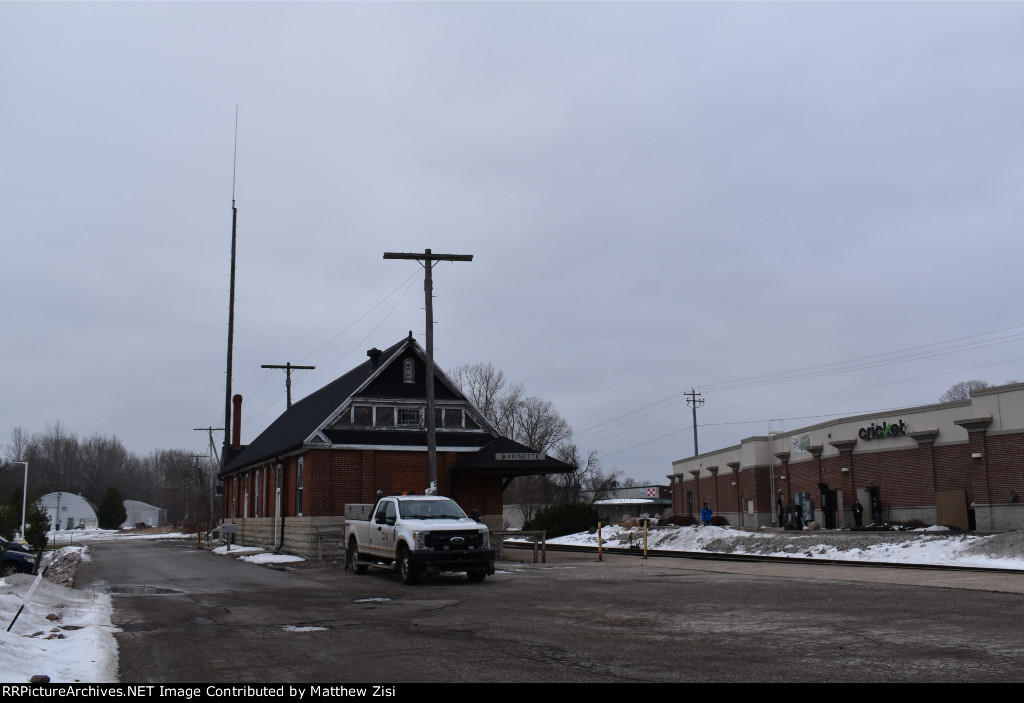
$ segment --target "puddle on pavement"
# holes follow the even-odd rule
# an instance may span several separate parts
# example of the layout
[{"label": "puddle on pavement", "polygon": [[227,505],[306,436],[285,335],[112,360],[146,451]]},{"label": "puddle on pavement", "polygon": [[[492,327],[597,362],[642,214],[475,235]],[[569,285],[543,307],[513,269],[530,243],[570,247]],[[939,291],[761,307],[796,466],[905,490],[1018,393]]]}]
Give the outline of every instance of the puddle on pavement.
[{"label": "puddle on pavement", "polygon": [[145,585],[117,585],[107,587],[107,592],[111,594],[124,595],[150,595],[179,594],[183,592],[168,588]]}]

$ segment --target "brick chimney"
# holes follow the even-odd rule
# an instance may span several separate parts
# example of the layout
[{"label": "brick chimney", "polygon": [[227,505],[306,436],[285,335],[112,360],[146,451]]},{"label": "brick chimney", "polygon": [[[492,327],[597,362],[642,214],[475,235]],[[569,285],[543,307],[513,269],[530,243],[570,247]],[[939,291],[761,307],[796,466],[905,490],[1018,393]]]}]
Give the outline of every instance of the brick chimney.
[{"label": "brick chimney", "polygon": [[232,447],[236,449],[240,448],[241,424],[241,415],[242,397],[239,393],[233,396],[233,417],[232,440]]},{"label": "brick chimney", "polygon": [[367,355],[371,361],[371,369],[377,369],[380,365],[381,358],[383,353],[382,351],[376,348],[373,348],[367,351]]}]

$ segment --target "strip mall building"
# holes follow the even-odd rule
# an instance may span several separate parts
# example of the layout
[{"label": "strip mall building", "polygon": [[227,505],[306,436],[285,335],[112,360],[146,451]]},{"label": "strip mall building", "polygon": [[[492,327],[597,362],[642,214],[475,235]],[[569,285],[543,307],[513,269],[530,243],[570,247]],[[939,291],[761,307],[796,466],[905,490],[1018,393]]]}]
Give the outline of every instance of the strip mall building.
[{"label": "strip mall building", "polygon": [[994,531],[1024,528],[1024,383],[972,391],[970,399],[845,418],[792,431],[743,439],[738,445],[676,461],[672,463],[673,507],[675,514],[698,515],[704,501],[733,526],[777,525],[779,498],[788,511],[798,507],[805,520],[814,519],[824,527],[852,527],[855,498],[864,508],[864,524],[871,523],[872,497],[881,501],[883,521],[904,521],[915,517],[927,523]]}]

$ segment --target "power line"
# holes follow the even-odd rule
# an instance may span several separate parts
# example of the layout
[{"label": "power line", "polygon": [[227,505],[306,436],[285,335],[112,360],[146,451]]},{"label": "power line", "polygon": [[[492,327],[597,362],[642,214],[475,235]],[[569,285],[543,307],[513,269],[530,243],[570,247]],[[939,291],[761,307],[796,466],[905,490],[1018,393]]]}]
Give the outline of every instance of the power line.
[{"label": "power line", "polygon": [[410,283],[418,274],[414,273],[406,279],[363,314],[324,343],[298,360],[304,361],[334,341],[366,317],[404,286]]},{"label": "power line", "polygon": [[[881,353],[852,358],[847,360],[790,370],[720,381],[715,383],[694,385],[705,391],[728,391],[832,375],[927,358],[1024,340],[1024,332],[993,339],[986,340],[942,350],[884,360],[876,363],[855,365],[842,368],[843,365],[874,358],[883,357],[996,334],[1003,332],[1024,328],[1023,324]],[[586,428],[576,434],[579,436],[647,410],[655,412],[664,404],[687,393],[680,391]],[[821,372],[803,373],[813,369],[825,369],[829,367],[840,367]]]},{"label": "power line", "polygon": [[[944,355],[1017,341],[1024,341],[1024,333],[1017,333],[1012,335],[955,346],[950,348],[917,353],[868,363],[854,363],[862,360],[895,354],[931,346],[958,341],[967,337],[896,351],[856,358],[845,361],[806,367],[799,369],[709,384],[701,384],[702,389],[724,391],[777,383],[793,380],[799,380],[843,373]],[[1005,330],[998,330],[980,335],[972,335],[971,338],[1000,332]],[[838,367],[825,371],[826,367]],[[813,369],[823,369],[820,371],[810,371]]]},{"label": "power line", "polygon": [[[836,394],[922,380],[935,377],[1022,362],[1024,358],[1013,359],[1013,360],[949,371],[896,381],[789,398],[718,408],[710,408],[711,411],[720,411],[744,408]],[[835,418],[885,412],[900,409],[899,406],[866,410],[852,410],[830,413],[779,418],[770,418],[774,420],[798,420],[820,418]],[[693,424],[611,452],[598,455],[602,458],[628,451],[693,428]],[[768,419],[712,423],[701,423],[706,427],[768,423]],[[642,428],[635,428],[616,433],[602,435],[608,437],[635,431]],[[660,422],[667,422],[686,416],[682,413]],[[694,456],[698,454],[695,447]]]},{"label": "power line", "polygon": [[806,399],[889,386],[923,380],[954,374],[958,374],[1014,363],[1024,362],[1024,357],[1010,360],[956,370],[947,371],[910,378],[856,387],[792,397],[718,408],[708,408],[709,412],[737,409]]},{"label": "power line", "polygon": [[312,370],[316,368],[315,366],[298,366],[290,364],[291,363],[287,361],[285,365],[261,365],[261,368],[270,369],[281,369],[286,371],[286,382],[287,404],[287,408],[291,408],[292,404],[291,387],[291,372],[293,369],[306,370]]},{"label": "power line", "polygon": [[[850,415],[862,415],[887,412],[898,408],[881,408],[879,409],[843,412],[790,417],[786,418],[775,418],[717,423],[704,423],[704,426],[721,426],[755,424],[766,424],[770,421],[787,420],[796,420],[820,418],[831,418],[844,417]],[[598,455],[601,459],[630,450],[691,429],[690,425],[648,440],[617,450]]]},{"label": "power line", "polygon": [[395,302],[387,313],[375,327],[350,349],[344,354],[325,364],[325,366],[329,366],[339,362],[361,347],[367,339],[375,333],[389,318],[393,313],[412,287],[414,282],[411,278],[405,281],[409,283],[402,294]]},{"label": "power line", "polygon": [[[381,326],[390,316],[394,311],[398,304],[411,288],[417,274],[414,273],[387,294],[365,312],[331,338],[304,356],[300,358],[300,362],[304,361],[314,354],[325,348],[377,309],[397,292],[405,286],[405,290],[382,320],[370,334]],[[253,388],[247,392],[246,396],[251,404],[258,398],[257,393],[264,387],[271,376],[271,371],[267,370]],[[270,409],[279,401],[281,394],[275,394],[274,399],[257,413],[248,416],[250,423]],[[343,355],[326,364],[328,366],[346,357],[366,339],[365,337],[358,345]],[[303,380],[300,376],[296,381],[296,387],[300,387]]]}]

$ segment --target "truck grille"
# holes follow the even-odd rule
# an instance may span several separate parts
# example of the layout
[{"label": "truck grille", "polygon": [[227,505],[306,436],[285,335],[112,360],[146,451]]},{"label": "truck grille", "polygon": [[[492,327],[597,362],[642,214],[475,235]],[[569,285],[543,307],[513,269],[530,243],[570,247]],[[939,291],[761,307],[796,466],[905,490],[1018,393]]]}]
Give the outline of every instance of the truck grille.
[{"label": "truck grille", "polygon": [[482,548],[482,532],[475,530],[461,531],[432,531],[426,535],[425,544],[428,548],[438,550],[478,549]]}]

